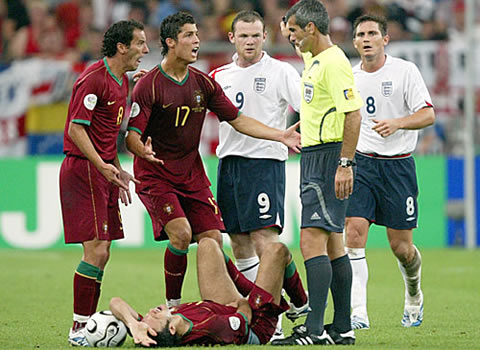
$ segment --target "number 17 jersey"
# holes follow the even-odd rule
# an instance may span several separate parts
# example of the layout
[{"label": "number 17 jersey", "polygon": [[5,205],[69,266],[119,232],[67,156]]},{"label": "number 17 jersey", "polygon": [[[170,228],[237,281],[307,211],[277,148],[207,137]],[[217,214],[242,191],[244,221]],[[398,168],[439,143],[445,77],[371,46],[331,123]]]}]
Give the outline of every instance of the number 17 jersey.
[{"label": "number 17 jersey", "polygon": [[139,80],[133,91],[132,98],[132,106],[128,128],[141,134],[144,143],[149,135],[152,139],[153,149],[156,153],[157,158],[164,160],[164,164],[154,164],[135,156],[135,175],[143,181],[141,186],[148,185],[148,179],[152,177],[160,177],[181,188],[191,190],[197,190],[210,184],[205,174],[198,149],[199,145],[201,132],[207,109],[214,111],[220,121],[229,121],[236,118],[239,111],[224,94],[219,84],[205,74],[192,67],[188,67],[188,71],[183,81],[179,82],[167,75],[159,64]]}]

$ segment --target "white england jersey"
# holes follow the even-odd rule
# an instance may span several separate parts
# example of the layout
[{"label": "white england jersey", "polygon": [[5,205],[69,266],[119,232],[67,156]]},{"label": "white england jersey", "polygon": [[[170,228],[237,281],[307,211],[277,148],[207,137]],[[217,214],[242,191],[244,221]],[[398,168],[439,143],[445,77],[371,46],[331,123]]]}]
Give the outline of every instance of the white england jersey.
[{"label": "white england jersey", "polygon": [[360,134],[357,146],[357,150],[364,153],[375,153],[381,155],[391,156],[412,153],[415,149],[418,136],[418,130],[406,130],[400,129],[385,139],[372,129],[375,124],[371,119],[388,119],[405,117],[414,113],[424,107],[432,106],[431,98],[424,81],[417,67],[413,63],[387,55],[384,66],[375,72],[369,73],[361,69],[361,62],[353,68],[356,85],[364,101],[364,105],[361,109],[362,120]]},{"label": "white england jersey", "polygon": [[[210,74],[221,86],[226,95],[241,112],[260,121],[268,126],[285,130],[289,104],[298,112],[301,100],[300,89],[300,74],[289,64],[270,57],[267,53],[263,51],[263,56],[260,61],[246,68],[239,67],[236,63],[238,54],[233,55],[233,62],[213,70]],[[250,158],[262,158],[284,160],[288,159],[288,150],[286,146],[279,142],[254,138],[238,132],[226,122],[221,122],[219,130],[219,145],[216,151],[218,157],[223,158],[230,155],[240,156]]]}]

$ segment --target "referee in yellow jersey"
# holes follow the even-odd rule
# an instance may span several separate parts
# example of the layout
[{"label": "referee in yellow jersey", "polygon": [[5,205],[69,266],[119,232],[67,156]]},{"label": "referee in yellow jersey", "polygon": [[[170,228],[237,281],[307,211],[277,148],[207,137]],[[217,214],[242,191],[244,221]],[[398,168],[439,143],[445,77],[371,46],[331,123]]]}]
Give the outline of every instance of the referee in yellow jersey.
[{"label": "referee in yellow jersey", "polygon": [[[341,49],[332,43],[329,34],[329,20],[327,11],[319,0],[302,0],[289,9],[284,19],[289,35],[289,40],[303,56],[305,65],[301,81],[302,97],[300,113],[300,120],[302,151],[301,156],[301,199],[302,207],[301,240],[300,244],[305,263],[311,311],[307,317],[305,324],[295,327],[290,337],[272,342],[273,345],[354,344],[355,339],[350,320],[350,300],[352,277],[351,265],[343,244],[343,232],[348,198],[353,189],[354,167],[354,156],[359,133],[361,117],[359,110],[364,104],[355,86],[352,68],[349,61]],[[331,289],[334,305],[334,319],[332,324],[324,326],[324,314],[329,288]]]}]

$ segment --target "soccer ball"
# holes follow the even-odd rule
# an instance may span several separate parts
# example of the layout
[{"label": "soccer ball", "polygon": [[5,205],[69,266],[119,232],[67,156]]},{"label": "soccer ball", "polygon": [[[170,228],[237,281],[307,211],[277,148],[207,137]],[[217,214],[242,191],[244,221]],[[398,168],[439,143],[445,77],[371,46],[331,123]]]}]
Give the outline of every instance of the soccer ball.
[{"label": "soccer ball", "polygon": [[100,311],[90,316],[86,324],[85,331],[86,338],[90,346],[95,347],[115,347],[123,345],[127,335],[127,329],[124,323],[114,316],[111,311]]}]

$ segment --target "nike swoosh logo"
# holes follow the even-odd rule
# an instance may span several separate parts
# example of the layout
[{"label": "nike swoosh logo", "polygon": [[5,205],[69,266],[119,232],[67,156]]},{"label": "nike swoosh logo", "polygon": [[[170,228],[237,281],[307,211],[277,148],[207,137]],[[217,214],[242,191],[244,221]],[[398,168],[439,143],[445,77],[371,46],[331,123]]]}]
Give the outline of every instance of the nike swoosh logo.
[{"label": "nike swoosh logo", "polygon": [[171,104],[163,104],[162,107],[164,109],[166,109],[172,105],[174,103],[169,103]]},{"label": "nike swoosh logo", "polygon": [[108,100],[107,105],[112,105],[116,103],[116,101],[109,101]]}]

